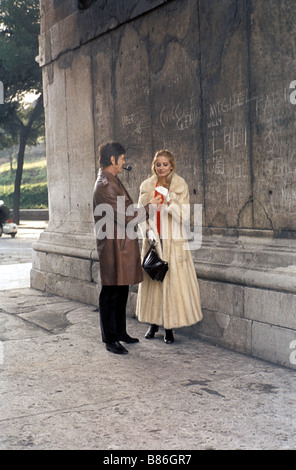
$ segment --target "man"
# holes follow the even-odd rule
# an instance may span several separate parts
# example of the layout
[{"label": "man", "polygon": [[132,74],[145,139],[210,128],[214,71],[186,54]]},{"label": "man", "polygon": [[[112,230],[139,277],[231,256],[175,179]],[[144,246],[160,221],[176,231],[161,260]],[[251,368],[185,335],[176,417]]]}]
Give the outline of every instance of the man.
[{"label": "man", "polygon": [[[128,237],[126,227],[136,216],[127,214],[127,209],[133,202],[117,175],[122,172],[125,161],[125,150],[119,142],[108,142],[100,147],[100,168],[94,190],[93,203],[97,248],[100,265],[101,282],[102,286],[99,298],[99,306],[102,340],[105,344],[107,351],[117,354],[127,354],[128,350],[119,342],[132,343],[139,342],[137,338],[130,337],[126,330],[126,307],[128,296],[129,286],[142,282],[143,277],[139,247],[137,237]],[[161,198],[158,196],[149,203],[158,204]],[[148,214],[148,204],[144,212]]]}]

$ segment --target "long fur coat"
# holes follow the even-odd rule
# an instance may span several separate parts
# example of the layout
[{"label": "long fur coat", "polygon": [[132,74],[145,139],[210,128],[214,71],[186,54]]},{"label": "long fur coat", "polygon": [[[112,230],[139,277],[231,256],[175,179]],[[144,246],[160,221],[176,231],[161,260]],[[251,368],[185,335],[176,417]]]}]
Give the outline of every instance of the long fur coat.
[{"label": "long fur coat", "polygon": [[[143,236],[142,259],[149,249],[150,243],[145,234],[150,227],[153,231],[156,239],[156,249],[160,257],[168,262],[169,269],[163,282],[153,281],[144,271],[144,280],[139,286],[136,314],[139,321],[162,326],[167,329],[189,326],[202,320],[202,314],[199,288],[193,261],[186,238],[182,237],[181,225],[190,215],[189,202],[189,195],[188,186],[183,178],[174,173],[171,181],[169,191],[171,199],[170,206],[163,202],[161,209],[162,233],[164,237],[161,241],[157,231],[156,220],[156,213],[152,221],[150,216],[149,228],[148,223],[140,225]],[[153,176],[141,183],[139,201],[140,205],[147,205],[154,195],[157,177]],[[183,208],[188,210],[181,210],[183,204]]]}]

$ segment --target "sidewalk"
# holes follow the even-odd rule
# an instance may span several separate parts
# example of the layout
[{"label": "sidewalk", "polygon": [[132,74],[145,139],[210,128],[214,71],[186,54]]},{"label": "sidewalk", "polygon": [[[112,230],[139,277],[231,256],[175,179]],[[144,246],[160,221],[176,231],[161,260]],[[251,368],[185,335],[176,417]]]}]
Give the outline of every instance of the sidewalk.
[{"label": "sidewalk", "polygon": [[30,287],[30,273],[32,266],[32,262],[24,263],[15,264],[17,263],[9,264],[0,264],[0,290],[15,289],[21,288]]},{"label": "sidewalk", "polygon": [[40,221],[21,221],[18,227],[18,234],[13,240],[7,235],[2,235],[0,246],[0,291],[6,289],[24,288],[30,286],[30,272],[32,265],[32,250],[31,246],[34,241],[38,240],[40,234],[47,226],[47,221]]},{"label": "sidewalk", "polygon": [[0,291],[0,360],[1,382],[0,449],[36,450],[71,449],[138,450],[253,449],[296,449],[296,383],[294,371],[208,344],[175,332],[175,344],[165,345],[161,331],[154,340],[143,339],[147,327],[128,317],[128,333],[141,339],[139,344],[128,345],[129,355],[117,356],[107,352],[101,342],[98,315],[93,307],[27,288]]}]

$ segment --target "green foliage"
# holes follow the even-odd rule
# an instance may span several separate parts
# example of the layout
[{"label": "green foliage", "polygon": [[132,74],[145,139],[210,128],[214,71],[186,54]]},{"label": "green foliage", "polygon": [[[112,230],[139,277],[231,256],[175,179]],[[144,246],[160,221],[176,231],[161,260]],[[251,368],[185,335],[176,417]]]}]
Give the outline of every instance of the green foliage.
[{"label": "green foliage", "polygon": [[[5,93],[5,101],[0,107],[0,149],[15,143],[19,144],[17,171],[15,177],[13,205],[13,217],[15,222],[19,223],[19,209],[22,203],[21,186],[23,166],[26,145],[36,143],[39,136],[44,134],[44,116],[42,98],[42,89],[41,70],[35,59],[39,51],[38,38],[40,28],[39,13],[39,0],[0,0],[0,78],[4,85]],[[36,94],[35,104],[29,106],[26,97],[30,94]]]},{"label": "green foliage", "polygon": [[[22,127],[27,125],[32,108],[24,99],[28,93],[36,94],[36,99],[42,91],[41,69],[35,59],[38,54],[38,37],[40,29],[39,14],[39,0],[0,0],[0,79],[4,85],[5,102],[0,107],[0,150],[14,143],[19,142],[20,134]],[[34,123],[30,132],[28,143],[34,143],[40,134],[44,132],[44,117],[42,112]]]},{"label": "green foliage", "polygon": [[[21,185],[20,209],[48,208],[48,192],[47,183],[30,184]],[[8,186],[0,186],[0,198],[4,201],[5,205],[11,209],[13,206],[13,202],[14,188],[12,184]]]},{"label": "green foliage", "polygon": [[37,91],[41,93],[41,71],[38,64],[35,59],[38,54],[38,37],[40,28],[39,15],[39,0],[0,0],[0,58],[0,73],[1,79],[4,84],[6,98],[10,101],[13,97],[19,100],[25,93]]},{"label": "green foliage", "polygon": [[[46,159],[44,158],[38,161],[28,162],[24,164],[22,182],[24,184],[30,184],[34,183],[46,182],[47,178],[47,174]],[[10,168],[10,163],[7,163],[0,166],[0,186],[14,185],[15,175],[15,163],[12,170]]]},{"label": "green foliage", "polygon": [[[29,162],[25,162],[23,172],[23,183],[21,187],[20,204],[20,209],[40,209],[48,207],[47,169],[47,164],[45,156],[31,156],[29,151],[28,158]],[[13,206],[14,188],[14,181],[16,169],[16,164],[14,161],[12,165],[12,170],[9,162],[2,159],[5,162],[1,164],[1,159],[0,162],[0,200],[3,200],[8,207],[12,210]]]}]

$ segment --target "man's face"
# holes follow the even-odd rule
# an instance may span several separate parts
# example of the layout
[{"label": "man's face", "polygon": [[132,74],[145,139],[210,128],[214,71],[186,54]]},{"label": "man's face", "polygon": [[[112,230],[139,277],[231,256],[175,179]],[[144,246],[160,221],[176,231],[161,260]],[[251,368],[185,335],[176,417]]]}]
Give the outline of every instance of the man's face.
[{"label": "man's face", "polygon": [[121,173],[123,168],[122,167],[124,166],[125,162],[124,157],[125,159],[125,155],[123,154],[118,157],[116,168],[117,172],[117,173]]}]

